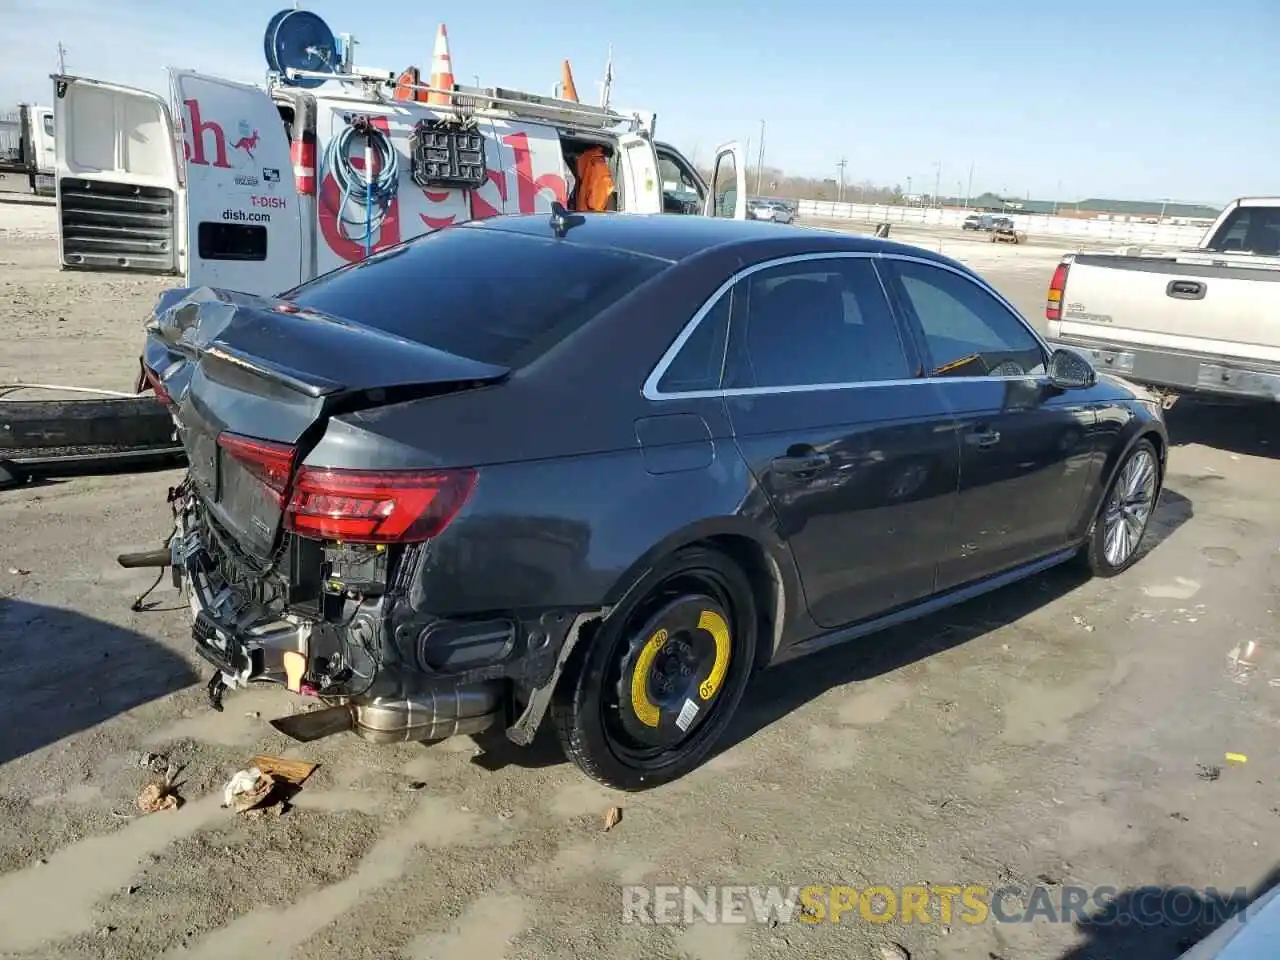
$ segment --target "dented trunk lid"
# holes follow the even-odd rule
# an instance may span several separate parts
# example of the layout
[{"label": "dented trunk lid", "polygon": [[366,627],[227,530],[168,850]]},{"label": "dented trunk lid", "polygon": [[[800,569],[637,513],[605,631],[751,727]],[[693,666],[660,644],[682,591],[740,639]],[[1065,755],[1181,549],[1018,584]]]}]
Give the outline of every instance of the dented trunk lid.
[{"label": "dented trunk lid", "polygon": [[335,414],[496,383],[507,376],[510,368],[465,358],[363,324],[300,307],[291,301],[207,288],[171,290],[162,296],[148,329],[143,361],[172,399],[174,416],[188,457],[192,481],[214,520],[241,548],[258,560],[267,560],[274,550],[283,513],[282,506],[253,472],[219,445],[218,437],[225,432],[297,448],[296,464],[318,438],[327,419]]}]

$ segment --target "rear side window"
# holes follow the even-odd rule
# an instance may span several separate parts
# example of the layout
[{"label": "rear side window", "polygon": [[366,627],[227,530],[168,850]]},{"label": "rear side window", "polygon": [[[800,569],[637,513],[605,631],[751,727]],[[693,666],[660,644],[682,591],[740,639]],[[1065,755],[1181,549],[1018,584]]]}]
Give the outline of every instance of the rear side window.
[{"label": "rear side window", "polygon": [[509,367],[526,365],[666,267],[666,261],[623,252],[578,245],[570,241],[464,227],[443,229],[318,278],[284,295],[298,305],[349,320],[473,360]]},{"label": "rear side window", "polygon": [[916,374],[902,344],[895,321],[872,263],[864,258],[835,258],[783,264],[758,271],[741,281],[735,290],[734,332],[725,386],[731,389],[816,386],[831,384],[868,383],[912,378]]},{"label": "rear side window", "polygon": [[712,308],[699,322],[659,381],[658,388],[663,393],[702,391],[715,391],[720,387],[732,300],[731,291],[721,296]]}]

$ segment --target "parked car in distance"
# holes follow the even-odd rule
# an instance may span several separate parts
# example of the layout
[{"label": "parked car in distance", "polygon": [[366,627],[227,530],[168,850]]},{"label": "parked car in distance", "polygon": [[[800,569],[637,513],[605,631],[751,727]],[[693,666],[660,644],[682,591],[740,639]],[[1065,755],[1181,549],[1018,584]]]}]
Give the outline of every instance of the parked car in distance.
[{"label": "parked car in distance", "polygon": [[771,221],[777,223],[789,224],[794,221],[795,213],[791,205],[784,201],[770,198],[753,198],[748,201],[747,214],[748,219]]},{"label": "parked car in distance", "polygon": [[[549,721],[570,758],[591,777],[620,789],[644,789],[690,772],[716,747],[757,670],[929,613],[1076,558],[1103,577],[1132,565],[1161,489],[1168,443],[1158,405],[1069,350],[1052,351],[1009,303],[969,268],[933,252],[874,238],[705,217],[579,215],[557,214],[475,221],[416,238],[272,298],[205,289],[164,293],[149,324],[143,370],[173,412],[191,467],[176,495],[172,561],[191,597],[195,648],[216,667],[210,691],[264,680],[324,698],[330,709],[299,714],[298,723],[342,726],[375,741],[435,740],[496,725],[524,745]],[[492,264],[503,263],[507,280],[493,284]]]},{"label": "parked car in distance", "polygon": [[1013,219],[987,214],[974,214],[966,217],[962,224],[962,229],[989,232],[1000,230],[1013,230]]}]

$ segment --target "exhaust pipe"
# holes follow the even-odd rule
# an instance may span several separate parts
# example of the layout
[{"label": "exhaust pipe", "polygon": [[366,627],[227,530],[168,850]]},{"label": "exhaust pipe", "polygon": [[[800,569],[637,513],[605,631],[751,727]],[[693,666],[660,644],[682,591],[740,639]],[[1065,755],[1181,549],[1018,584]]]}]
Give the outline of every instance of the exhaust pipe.
[{"label": "exhaust pipe", "polygon": [[162,568],[172,565],[172,552],[168,546],[149,551],[121,554],[117,556],[117,561],[120,566],[127,569],[146,568]]}]

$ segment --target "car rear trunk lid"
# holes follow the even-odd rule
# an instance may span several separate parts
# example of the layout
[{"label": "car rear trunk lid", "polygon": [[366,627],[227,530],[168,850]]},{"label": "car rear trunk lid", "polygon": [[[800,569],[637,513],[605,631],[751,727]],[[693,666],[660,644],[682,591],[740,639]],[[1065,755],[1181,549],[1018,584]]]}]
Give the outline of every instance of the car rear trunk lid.
[{"label": "car rear trunk lid", "polygon": [[143,364],[171,400],[195,487],[214,520],[252,557],[266,561],[274,550],[282,519],[289,477],[330,416],[418,397],[469,389],[501,381],[510,371],[505,367],[471,360],[370,327],[296,306],[287,301],[205,288],[171,291],[163,295],[148,330]]}]

